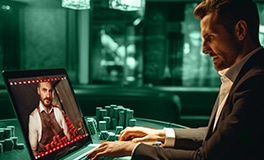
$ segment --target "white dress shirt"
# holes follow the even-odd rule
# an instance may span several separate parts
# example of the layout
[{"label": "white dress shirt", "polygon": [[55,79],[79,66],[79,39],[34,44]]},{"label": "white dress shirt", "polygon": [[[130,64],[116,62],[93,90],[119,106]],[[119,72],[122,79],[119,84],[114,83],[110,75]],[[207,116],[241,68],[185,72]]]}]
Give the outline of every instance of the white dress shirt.
[{"label": "white dress shirt", "polygon": [[[41,119],[38,111],[38,107],[34,109],[34,110],[29,116],[29,121],[28,125],[29,131],[29,136],[28,136],[31,147],[31,149],[35,151],[37,149],[37,145],[40,140],[41,140],[42,134],[42,128]],[[66,138],[70,139],[70,135],[68,131],[68,128],[63,115],[60,109],[56,107],[52,107],[50,111],[50,113],[53,109],[56,120],[60,126],[62,129],[63,127],[64,134],[68,137]],[[43,104],[40,101],[39,106],[40,112],[45,111],[44,108]]]},{"label": "white dress shirt", "polygon": [[216,114],[214,122],[213,130],[214,129],[217,123],[224,105],[227,97],[228,97],[230,89],[233,84],[233,81],[229,79],[226,75],[227,71],[228,73],[229,68],[222,70],[218,72],[220,76],[221,82],[221,84],[219,94],[219,104]]}]

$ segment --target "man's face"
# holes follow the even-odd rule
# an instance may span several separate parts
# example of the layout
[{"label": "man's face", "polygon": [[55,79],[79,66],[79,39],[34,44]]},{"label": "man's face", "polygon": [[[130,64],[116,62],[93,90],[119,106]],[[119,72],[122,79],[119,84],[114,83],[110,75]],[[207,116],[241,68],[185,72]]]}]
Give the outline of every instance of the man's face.
[{"label": "man's face", "polygon": [[51,83],[47,82],[43,82],[41,83],[40,83],[38,88],[37,89],[38,95],[40,96],[40,100],[46,108],[47,107],[51,107],[52,101],[52,95],[53,89]]},{"label": "man's face", "polygon": [[234,34],[231,34],[227,32],[223,25],[217,24],[216,21],[216,16],[213,15],[215,14],[208,14],[202,19],[200,24],[201,26],[201,31],[203,43],[202,46],[203,51],[205,54],[209,54],[212,58],[213,60],[214,66],[217,71],[222,70],[231,66],[236,63],[239,59],[239,41],[235,38]]}]

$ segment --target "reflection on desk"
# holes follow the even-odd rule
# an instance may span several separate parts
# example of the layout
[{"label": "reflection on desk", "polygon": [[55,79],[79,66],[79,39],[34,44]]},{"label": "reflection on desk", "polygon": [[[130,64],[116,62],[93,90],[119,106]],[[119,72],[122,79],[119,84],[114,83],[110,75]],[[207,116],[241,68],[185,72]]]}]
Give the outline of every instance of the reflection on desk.
[{"label": "reflection on desk", "polygon": [[[186,128],[186,126],[181,125],[173,123],[160,121],[142,118],[136,118],[137,122],[136,121],[136,126],[140,126],[154,128],[161,129],[166,127],[169,128]],[[9,159],[10,160],[16,159],[23,160],[29,160],[30,158],[28,150],[30,148],[25,147],[24,149],[19,149],[21,150],[16,149],[9,151],[7,151],[0,153],[0,159],[3,160]],[[3,128],[7,126],[15,126],[15,134],[17,138],[18,136],[18,141],[25,144],[26,147],[26,144],[20,125],[17,119],[3,119],[5,120],[0,120],[0,128]],[[100,143],[99,137],[95,135],[93,136],[92,137],[93,143]],[[124,157],[123,159],[128,159]],[[123,158],[119,158],[117,159],[121,159]]]}]

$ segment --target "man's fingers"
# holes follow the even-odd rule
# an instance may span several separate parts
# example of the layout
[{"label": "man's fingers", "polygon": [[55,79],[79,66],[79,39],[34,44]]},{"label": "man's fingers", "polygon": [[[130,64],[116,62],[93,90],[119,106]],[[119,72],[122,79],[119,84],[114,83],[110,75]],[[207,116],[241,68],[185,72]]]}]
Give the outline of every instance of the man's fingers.
[{"label": "man's fingers", "polygon": [[119,139],[121,141],[125,141],[135,139],[133,138],[143,137],[147,135],[147,133],[143,132],[140,130],[139,131],[139,127],[127,127],[126,129],[120,132]]},{"label": "man's fingers", "polygon": [[89,158],[95,159],[94,158],[96,159],[97,156],[98,158],[97,154],[105,150],[106,148],[107,147],[103,144],[99,145],[99,146],[94,148],[87,153],[86,156]]},{"label": "man's fingers", "polygon": [[142,137],[140,138],[136,138],[132,139],[132,142],[136,143],[139,142],[149,141],[149,138],[147,137]]}]

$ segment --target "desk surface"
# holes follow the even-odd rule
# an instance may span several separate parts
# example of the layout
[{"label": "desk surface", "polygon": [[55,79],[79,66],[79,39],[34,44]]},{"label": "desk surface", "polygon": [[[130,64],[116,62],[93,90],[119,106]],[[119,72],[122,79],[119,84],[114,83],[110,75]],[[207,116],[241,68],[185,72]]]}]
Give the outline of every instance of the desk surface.
[{"label": "desk surface", "polygon": [[[3,128],[7,126],[15,126],[15,134],[17,138],[18,136],[18,143],[23,143],[25,144],[25,148],[23,149],[16,149],[9,151],[7,151],[0,153],[0,159],[3,160],[11,160],[15,159],[24,160],[29,160],[30,158],[29,154],[28,149],[26,146],[25,140],[22,133],[20,125],[17,119],[3,119],[5,120],[0,120],[0,128]],[[161,129],[165,127],[180,128],[185,128],[185,126],[180,125],[173,123],[166,122],[153,120],[141,118],[136,118],[137,122],[136,123],[137,126],[141,126],[154,128]],[[92,136],[93,141],[94,143],[98,143],[99,141],[98,137],[96,136]]]}]

